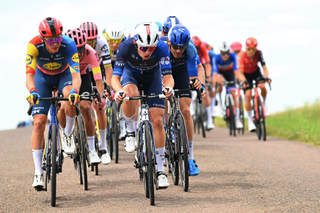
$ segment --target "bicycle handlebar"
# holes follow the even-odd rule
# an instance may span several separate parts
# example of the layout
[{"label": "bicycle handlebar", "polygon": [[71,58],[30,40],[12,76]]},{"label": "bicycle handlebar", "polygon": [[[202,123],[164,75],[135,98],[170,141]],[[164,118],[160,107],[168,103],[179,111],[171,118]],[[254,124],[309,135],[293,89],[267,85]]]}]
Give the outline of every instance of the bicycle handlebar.
[{"label": "bicycle handlebar", "polygon": [[[54,100],[61,101],[69,101],[69,99],[68,98],[60,97],[42,97],[44,98],[40,98],[39,101],[50,101]],[[32,112],[32,108],[33,106],[34,105],[30,104],[28,109],[27,114],[30,116]],[[34,95],[34,102],[36,101],[38,96],[36,95]],[[74,97],[73,98],[74,100]]]},{"label": "bicycle handlebar", "polygon": [[194,88],[194,84],[197,79],[193,79],[190,81],[194,82],[188,86],[190,86],[190,90],[196,91],[197,93],[197,98],[200,105],[202,102],[202,97],[201,92],[202,94],[201,89],[198,89]]},{"label": "bicycle handlebar", "polygon": [[126,97],[122,100],[124,101],[137,100],[144,98],[148,99],[161,98],[166,98],[166,96],[162,94],[158,94],[160,95],[146,95],[138,96],[130,97]]}]

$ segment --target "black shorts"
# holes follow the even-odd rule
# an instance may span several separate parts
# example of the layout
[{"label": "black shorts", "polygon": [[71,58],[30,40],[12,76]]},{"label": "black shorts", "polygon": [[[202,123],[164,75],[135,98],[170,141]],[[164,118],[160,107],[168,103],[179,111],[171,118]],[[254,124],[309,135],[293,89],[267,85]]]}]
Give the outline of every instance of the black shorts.
[{"label": "black shorts", "polygon": [[230,89],[236,89],[236,86],[234,70],[232,69],[233,70],[223,71],[219,71],[218,74],[221,74],[225,79],[225,80],[230,82],[233,81],[233,84],[229,84],[228,87]]},{"label": "black shorts", "polygon": [[244,73],[244,75],[249,84],[249,87],[246,88],[246,90],[254,88],[253,87],[253,80],[257,81],[256,82],[262,79],[263,77],[261,73],[260,68],[258,68],[255,72],[248,74]]},{"label": "black shorts", "polygon": [[[174,81],[174,89],[188,89],[190,80],[189,79],[189,74],[187,68],[187,66],[180,66],[178,67],[172,68],[172,74]],[[178,94],[180,98],[186,97],[191,98],[191,92],[189,91],[184,91]]]},{"label": "black shorts", "polygon": [[91,95],[93,91],[92,90],[92,86],[90,74],[91,73],[93,72],[88,72],[88,68],[87,70],[87,73],[83,75],[81,75],[81,85],[80,89],[79,94],[84,100],[88,100],[88,101],[92,102],[93,100]]}]

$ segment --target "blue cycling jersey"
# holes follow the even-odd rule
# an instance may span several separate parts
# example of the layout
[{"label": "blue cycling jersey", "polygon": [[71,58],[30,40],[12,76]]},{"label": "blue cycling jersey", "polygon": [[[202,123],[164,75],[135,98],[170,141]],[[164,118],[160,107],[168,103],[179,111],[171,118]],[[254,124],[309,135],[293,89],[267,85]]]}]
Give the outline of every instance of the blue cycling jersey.
[{"label": "blue cycling jersey", "polygon": [[236,54],[234,53],[230,53],[230,56],[228,60],[226,61],[225,61],[222,59],[220,54],[219,54],[212,58],[212,71],[213,73],[218,72],[223,72],[233,70],[235,71],[238,70],[237,63]]},{"label": "blue cycling jersey", "polygon": [[118,49],[117,56],[114,68],[113,75],[122,76],[124,68],[125,67],[132,70],[132,72],[143,74],[148,73],[155,72],[161,68],[162,76],[168,75],[172,75],[169,50],[167,44],[160,40],[157,45],[157,47],[154,51],[151,56],[148,60],[143,60],[139,55],[136,46],[133,42],[134,38],[130,38],[125,41],[121,43]]}]

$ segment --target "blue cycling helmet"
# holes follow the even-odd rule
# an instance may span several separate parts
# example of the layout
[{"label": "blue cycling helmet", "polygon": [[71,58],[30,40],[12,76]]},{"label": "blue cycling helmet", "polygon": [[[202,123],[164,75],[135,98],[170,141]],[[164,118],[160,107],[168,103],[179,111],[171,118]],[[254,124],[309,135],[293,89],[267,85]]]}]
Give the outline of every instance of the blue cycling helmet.
[{"label": "blue cycling helmet", "polygon": [[184,26],[180,25],[175,25],[175,26],[171,28],[168,34],[168,38],[172,44],[174,44],[181,47],[182,46],[188,45],[189,42],[191,38],[189,30]]},{"label": "blue cycling helmet", "polygon": [[182,24],[179,19],[175,16],[168,16],[165,20],[163,24],[162,29],[164,33],[168,33],[170,29],[174,26],[178,24]]},{"label": "blue cycling helmet", "polygon": [[162,28],[162,24],[159,22],[155,22],[157,25],[159,29],[159,32],[161,32]]}]

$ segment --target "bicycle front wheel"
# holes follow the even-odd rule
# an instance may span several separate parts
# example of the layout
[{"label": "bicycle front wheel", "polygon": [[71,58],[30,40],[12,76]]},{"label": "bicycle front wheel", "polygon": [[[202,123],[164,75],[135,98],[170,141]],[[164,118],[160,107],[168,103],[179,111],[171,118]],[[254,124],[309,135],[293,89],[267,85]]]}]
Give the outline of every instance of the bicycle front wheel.
[{"label": "bicycle front wheel", "polygon": [[261,134],[261,136],[264,142],[265,140],[266,142],[266,131],[265,118],[263,108],[260,97],[258,100],[258,102],[259,108],[258,106],[259,112],[259,122]]},{"label": "bicycle front wheel", "polygon": [[119,155],[119,124],[118,113],[116,101],[113,101],[112,104],[112,144],[113,152],[115,163],[118,163]]},{"label": "bicycle front wheel", "polygon": [[149,124],[145,123],[143,126],[143,137],[144,141],[143,142],[146,148],[145,149],[145,162],[147,174],[147,182],[149,194],[150,201],[150,205],[154,205],[155,201],[154,192],[154,170],[155,170],[153,150],[153,145],[151,134],[151,126],[150,128]]},{"label": "bicycle front wheel", "polygon": [[56,206],[56,181],[57,163],[56,159],[57,153],[57,132],[56,127],[55,125],[51,125],[51,206]]},{"label": "bicycle front wheel", "polygon": [[205,139],[206,137],[206,129],[204,125],[204,118],[206,117],[205,115],[206,113],[205,108],[203,104],[199,104],[200,109],[199,112],[200,110],[199,116],[199,120],[198,127],[200,126],[202,131],[202,135]]},{"label": "bicycle front wheel", "polygon": [[239,97],[239,116],[240,120],[243,125],[243,128],[239,129],[239,132],[238,133],[242,132],[243,135],[244,133],[245,125],[244,112],[244,108],[243,99],[241,95]]},{"label": "bicycle front wheel", "polygon": [[178,114],[175,120],[175,127],[177,138],[176,142],[177,148],[179,165],[181,178],[183,190],[186,192],[188,191],[189,183],[189,173],[188,154],[188,147],[187,142],[188,144],[186,128],[182,114]]},{"label": "bicycle front wheel", "polygon": [[75,127],[77,130],[77,135],[79,144],[80,152],[80,160],[82,176],[83,186],[84,190],[86,190],[88,189],[87,170],[87,166],[86,162],[87,158],[86,139],[87,141],[86,128],[84,123],[84,119],[81,115],[77,115],[79,116],[76,116]]},{"label": "bicycle front wheel", "polygon": [[231,137],[232,135],[236,136],[236,130],[235,119],[234,106],[231,104],[232,102],[231,98],[233,98],[229,96],[228,98],[229,104],[228,109],[229,107],[229,117],[230,115],[229,119],[230,123],[229,122],[230,127],[229,125],[229,130]]}]

